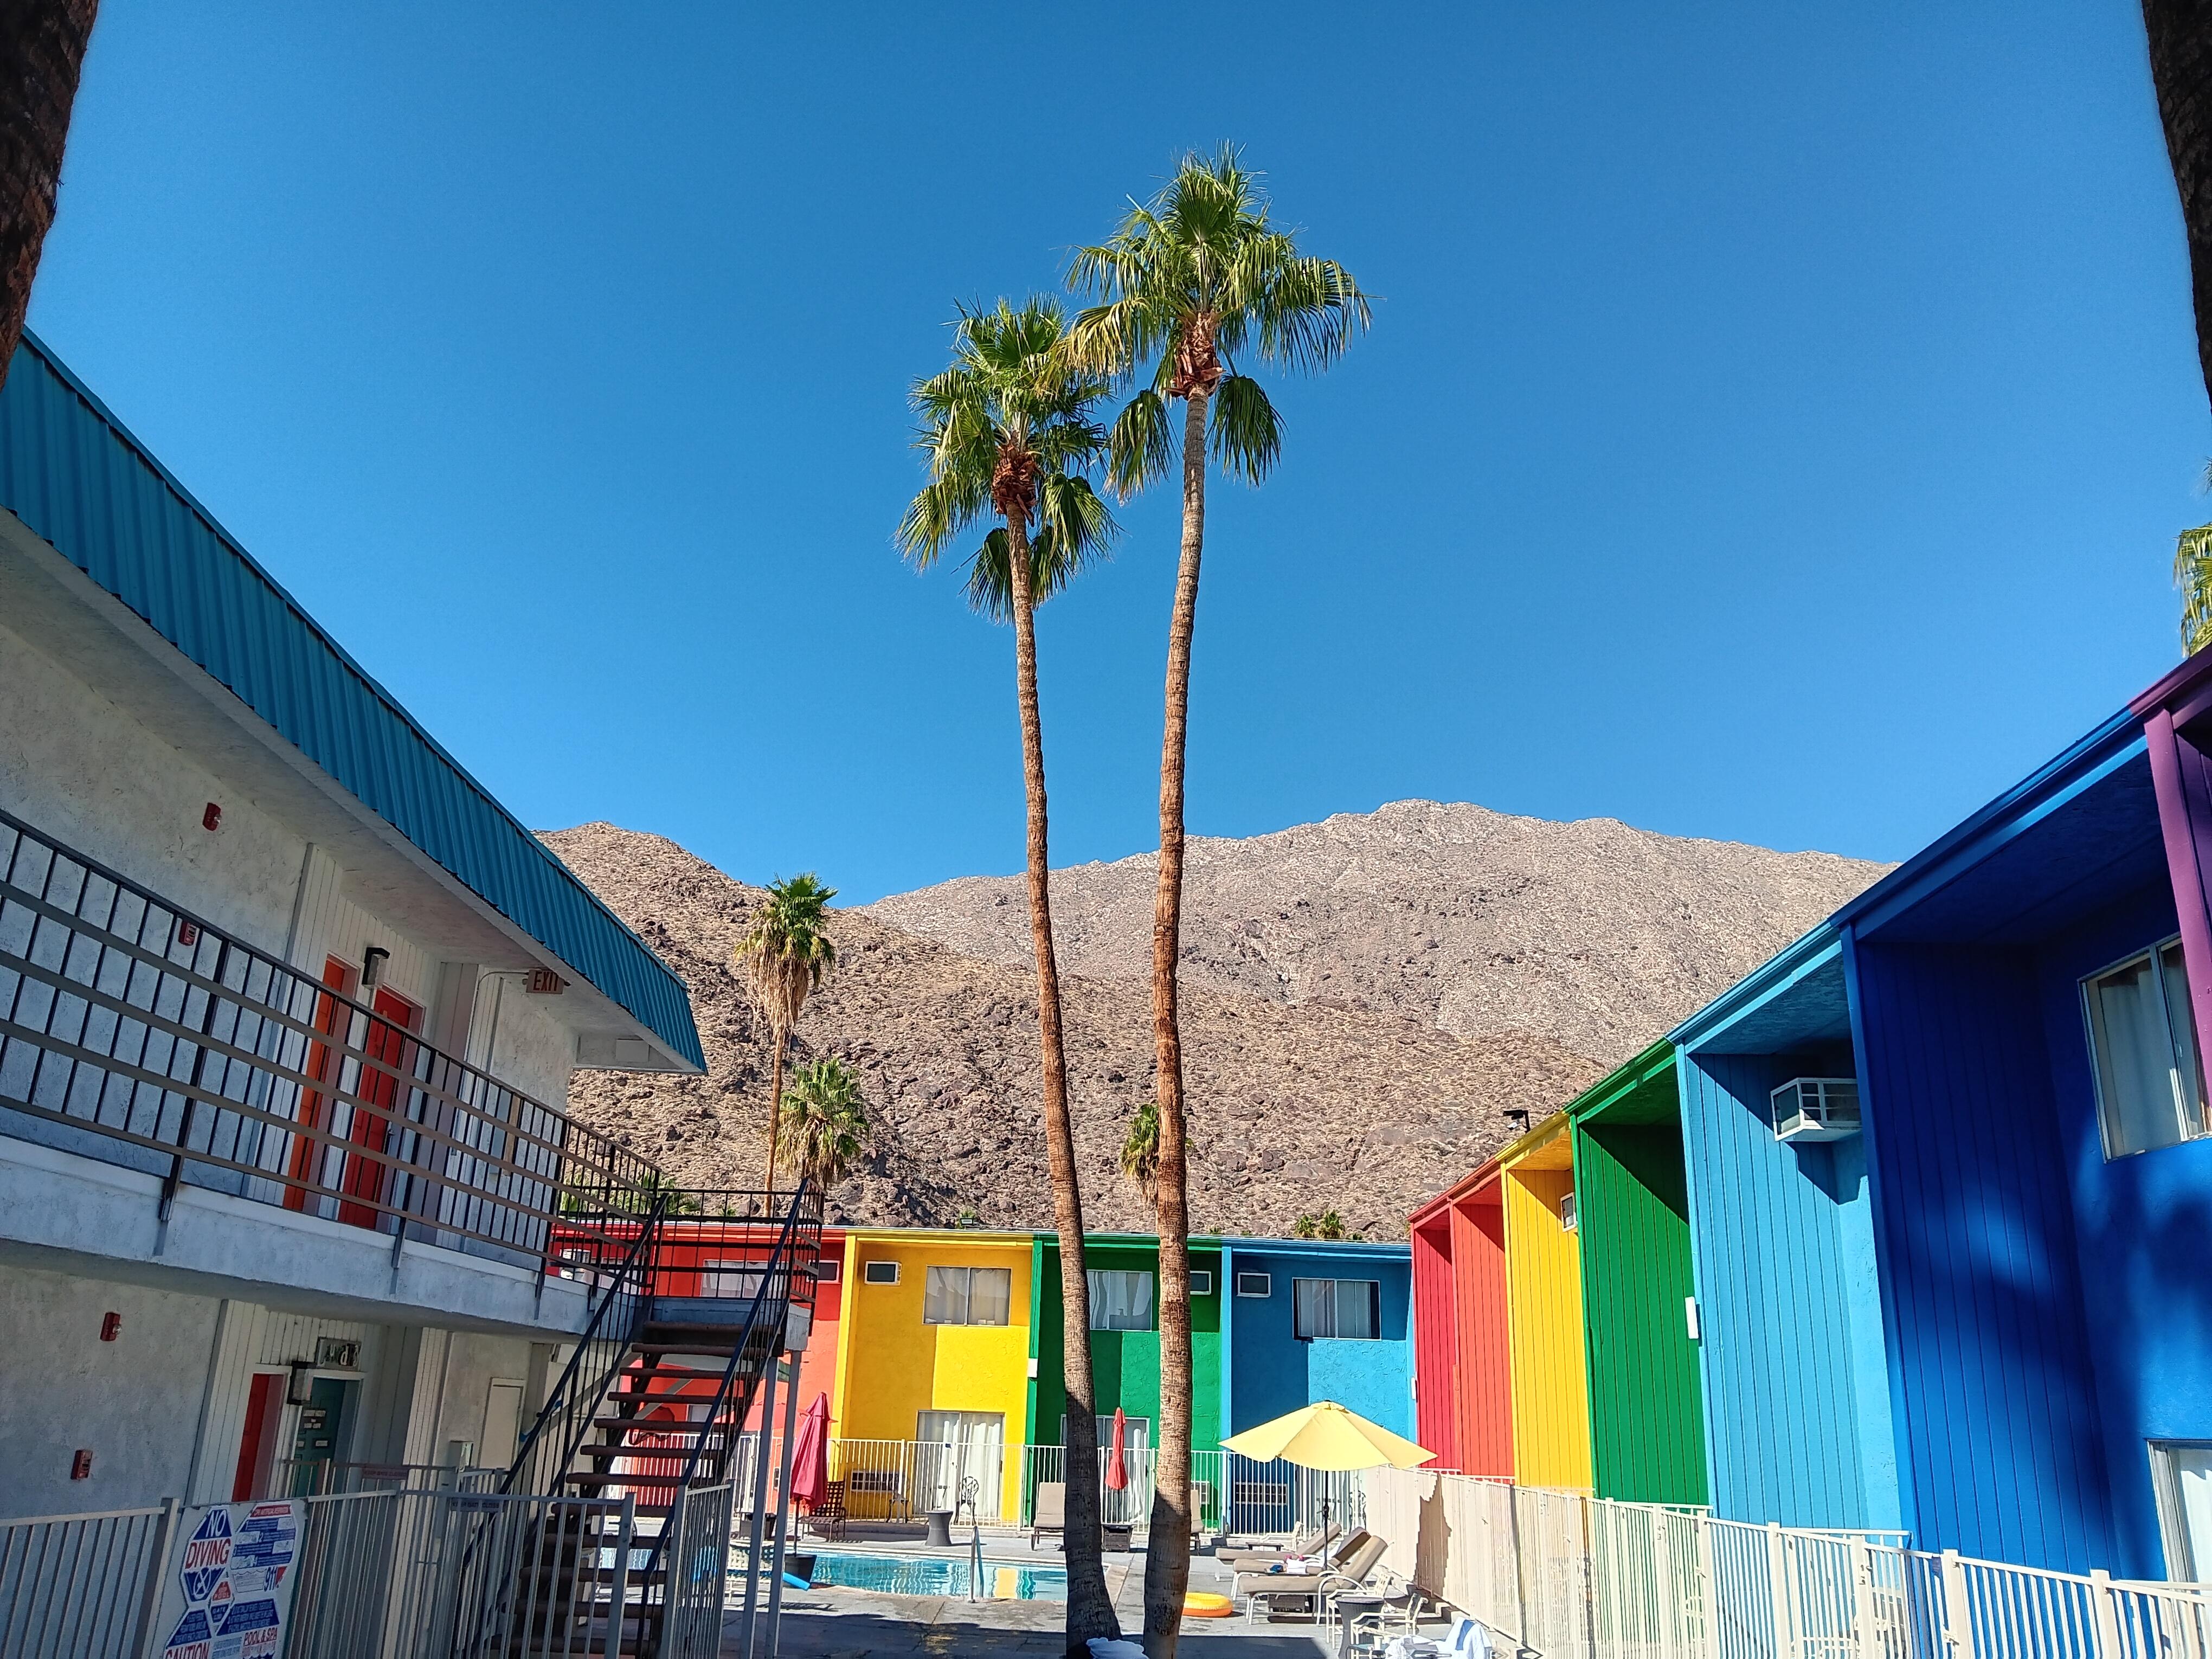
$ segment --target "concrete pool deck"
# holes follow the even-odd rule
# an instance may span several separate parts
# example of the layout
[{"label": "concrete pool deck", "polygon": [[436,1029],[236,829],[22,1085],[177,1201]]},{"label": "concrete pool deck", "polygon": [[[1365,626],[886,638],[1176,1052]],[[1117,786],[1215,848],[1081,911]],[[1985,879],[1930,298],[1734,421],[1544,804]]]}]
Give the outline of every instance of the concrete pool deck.
[{"label": "concrete pool deck", "polygon": [[[1061,1659],[1065,1653],[1064,1603],[1057,1601],[969,1601],[961,1596],[912,1597],[825,1587],[786,1593],[780,1643],[781,1659],[939,1659],[973,1655],[1026,1659]],[[1206,1659],[1317,1659],[1332,1652],[1322,1632],[1310,1626],[1249,1624],[1240,1619],[1184,1620],[1182,1637],[1204,1642]],[[1126,1636],[1141,1632],[1144,1555],[1139,1552],[1106,1557],[1108,1584]],[[986,1565],[1061,1566],[1057,1551],[991,1548]],[[1208,1555],[1192,1559],[1191,1589],[1227,1593],[1231,1579]],[[737,1611],[725,1616],[724,1659],[742,1659],[742,1626]],[[946,1551],[898,1552],[942,1557]]]}]

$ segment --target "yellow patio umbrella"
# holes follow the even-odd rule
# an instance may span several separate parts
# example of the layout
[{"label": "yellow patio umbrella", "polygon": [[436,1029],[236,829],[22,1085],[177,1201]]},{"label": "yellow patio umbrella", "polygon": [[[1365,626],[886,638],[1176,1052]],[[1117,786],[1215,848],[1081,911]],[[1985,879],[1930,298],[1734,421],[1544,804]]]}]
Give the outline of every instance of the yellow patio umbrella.
[{"label": "yellow patio umbrella", "polygon": [[1328,1471],[1352,1471],[1386,1466],[1410,1469],[1431,1460],[1437,1455],[1383,1428],[1335,1402],[1324,1401],[1308,1406],[1221,1441],[1224,1449],[1262,1463],[1279,1458],[1302,1468]]}]

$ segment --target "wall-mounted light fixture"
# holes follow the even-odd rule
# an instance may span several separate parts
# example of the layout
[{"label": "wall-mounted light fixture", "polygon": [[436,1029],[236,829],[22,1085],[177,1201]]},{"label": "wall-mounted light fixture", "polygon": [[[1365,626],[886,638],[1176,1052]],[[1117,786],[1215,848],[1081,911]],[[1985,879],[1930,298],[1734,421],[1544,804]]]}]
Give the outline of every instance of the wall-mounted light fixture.
[{"label": "wall-mounted light fixture", "polygon": [[372,945],[365,949],[360,979],[361,988],[365,991],[374,988],[381,980],[391,953],[386,948]]},{"label": "wall-mounted light fixture", "polygon": [[289,1376],[286,1395],[287,1403],[304,1407],[311,1402],[314,1366],[313,1361],[295,1360],[289,1363]]}]

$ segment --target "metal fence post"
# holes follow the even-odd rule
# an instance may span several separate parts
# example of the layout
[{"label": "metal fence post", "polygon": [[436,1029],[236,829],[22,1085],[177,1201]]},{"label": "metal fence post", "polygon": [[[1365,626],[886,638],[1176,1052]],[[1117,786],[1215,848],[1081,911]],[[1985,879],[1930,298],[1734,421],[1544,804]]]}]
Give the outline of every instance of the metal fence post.
[{"label": "metal fence post", "polygon": [[775,1492],[776,1513],[768,1609],[767,1656],[772,1659],[778,1654],[785,1561],[791,1522],[793,1443],[796,1431],[800,1355],[794,1352],[791,1356],[792,1378],[785,1391],[781,1448]]},{"label": "metal fence post", "polygon": [[145,1659],[153,1659],[161,1646],[157,1620],[166,1574],[167,1553],[174,1534],[181,1499],[171,1497],[162,1499],[162,1511],[155,1525],[151,1554],[149,1562],[146,1583],[133,1649]]},{"label": "metal fence post", "polygon": [[1976,1650],[1968,1580],[1961,1559],[1955,1549],[1947,1549],[1942,1553],[1942,1574],[1944,1595],[1943,1636],[1951,1650],[1950,1659],[1972,1659]]},{"label": "metal fence post", "polygon": [[1770,1592],[1774,1623],[1773,1653],[1778,1656],[1791,1654],[1794,1644],[1793,1620],[1784,1537],[1779,1522],[1771,1522],[1767,1524],[1767,1553],[1770,1578]]},{"label": "metal fence post", "polygon": [[[609,1613],[602,1651],[606,1659],[615,1659],[623,1650],[623,1631],[628,1601],[629,1570],[635,1534],[635,1499],[634,1492],[625,1492],[617,1530],[617,1548],[611,1574]],[[643,1601],[651,1596],[650,1584],[641,1586],[641,1596],[638,1633],[641,1648],[645,1630]],[[664,1574],[664,1628],[665,1621],[665,1577]],[[680,1501],[671,1518],[681,1515]]]},{"label": "metal fence post", "polygon": [[2119,1659],[2124,1653],[2115,1592],[2107,1569],[2098,1568],[2089,1573],[2095,1649],[2099,1659]]},{"label": "metal fence post", "polygon": [[[744,1628],[743,1659],[755,1659],[761,1573],[764,1565],[763,1550],[766,1493],[769,1484],[769,1455],[776,1397],[777,1363],[771,1355],[763,1371],[762,1390],[762,1424],[751,1489],[746,1587],[743,1614]],[[795,1376],[791,1385],[796,1389]]]},{"label": "metal fence post", "polygon": [[1850,1545],[1855,1646],[1863,1659],[1882,1659],[1884,1646],[1878,1626],[1878,1610],[1874,1581],[1875,1559],[1873,1548],[1864,1538],[1854,1539]]}]

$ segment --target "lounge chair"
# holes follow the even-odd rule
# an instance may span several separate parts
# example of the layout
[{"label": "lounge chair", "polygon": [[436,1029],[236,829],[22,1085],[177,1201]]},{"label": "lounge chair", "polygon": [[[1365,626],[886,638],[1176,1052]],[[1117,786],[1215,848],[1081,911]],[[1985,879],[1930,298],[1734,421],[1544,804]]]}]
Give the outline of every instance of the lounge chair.
[{"label": "lounge chair", "polygon": [[1389,1547],[1383,1539],[1363,1533],[1353,1540],[1340,1561],[1324,1572],[1304,1574],[1273,1573],[1263,1571],[1239,1572],[1235,1580],[1235,1594],[1243,1598],[1248,1619],[1254,1606],[1265,1601],[1272,1618],[1278,1598],[1297,1597],[1318,1617],[1331,1595],[1365,1588],[1377,1570]]},{"label": "lounge chair", "polygon": [[822,1498],[810,1508],[804,1519],[805,1527],[820,1537],[830,1540],[841,1539],[844,1536],[847,1519],[847,1482],[841,1479],[826,1482]]},{"label": "lounge chair", "polygon": [[1032,1529],[1030,1547],[1034,1550],[1042,1536],[1048,1533],[1065,1538],[1065,1482],[1041,1482],[1036,1486],[1033,1503]]},{"label": "lounge chair", "polygon": [[1331,1550],[1330,1544],[1340,1537],[1341,1528],[1333,1521],[1322,1529],[1300,1529],[1286,1548],[1265,1547],[1217,1551],[1215,1559],[1235,1571],[1262,1571],[1273,1563],[1328,1553],[1332,1566],[1346,1552],[1341,1546]]}]

